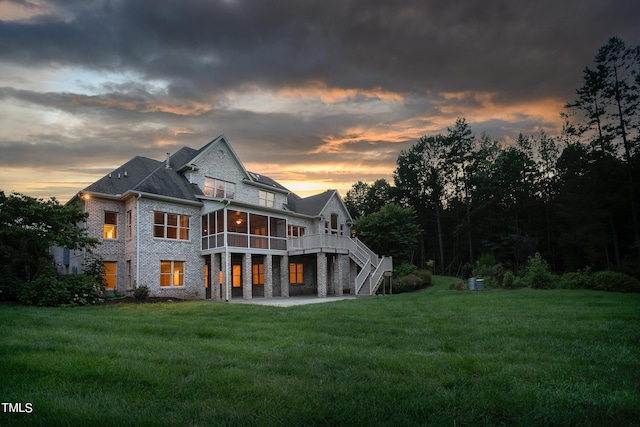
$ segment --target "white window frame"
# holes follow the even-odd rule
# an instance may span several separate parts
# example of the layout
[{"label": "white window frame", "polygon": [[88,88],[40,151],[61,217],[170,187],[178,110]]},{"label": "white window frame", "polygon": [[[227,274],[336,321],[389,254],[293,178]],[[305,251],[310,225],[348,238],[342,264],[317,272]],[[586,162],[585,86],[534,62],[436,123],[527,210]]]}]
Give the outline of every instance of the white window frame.
[{"label": "white window frame", "polygon": [[[160,280],[159,285],[161,289],[174,288],[178,287],[181,288],[185,286],[186,261],[164,260],[160,260]],[[162,263],[170,263],[170,273],[162,273]],[[169,284],[165,286],[162,285],[163,280],[163,276],[169,277]],[[181,264],[182,268],[181,272],[176,270],[176,266]],[[176,284],[176,277],[178,277],[178,282],[181,282],[181,284]]]},{"label": "white window frame", "polygon": [[[183,241],[190,241],[191,235],[190,229],[191,225],[190,216],[181,214],[163,212],[159,211],[153,211],[153,237],[157,239],[161,239]],[[169,224],[169,216],[176,216],[176,225],[174,226]],[[156,215],[163,215],[163,223],[156,222]],[[175,229],[175,237],[169,237],[169,229]],[[156,234],[160,227],[163,228],[162,236]],[[183,224],[183,219],[186,219],[187,223],[185,227]],[[183,239],[183,232],[186,232],[186,237]]]},{"label": "white window frame", "polygon": [[233,200],[231,199],[235,199],[236,185],[234,182],[225,181],[217,178],[205,177],[204,186],[203,192],[206,196]]},{"label": "white window frame", "polygon": [[275,207],[275,193],[262,190],[259,190],[258,194],[259,204],[260,206],[269,207]]},{"label": "white window frame", "polygon": [[[103,218],[103,238],[109,240],[116,240],[118,237],[118,213],[111,211],[104,211]],[[115,223],[107,223],[107,215],[113,215],[115,219]],[[113,237],[108,237],[107,227],[109,227],[113,234]]]}]

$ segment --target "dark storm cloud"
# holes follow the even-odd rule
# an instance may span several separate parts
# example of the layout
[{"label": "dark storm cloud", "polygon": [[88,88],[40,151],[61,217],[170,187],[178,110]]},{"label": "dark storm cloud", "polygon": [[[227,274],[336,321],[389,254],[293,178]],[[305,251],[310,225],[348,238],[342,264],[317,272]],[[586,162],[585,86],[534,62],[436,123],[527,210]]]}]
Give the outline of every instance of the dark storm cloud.
[{"label": "dark storm cloud", "polygon": [[427,90],[453,91],[472,90],[496,92],[500,99],[546,97],[559,91],[566,93],[567,76],[575,76],[610,35],[617,35],[637,44],[640,4],[632,0],[548,1],[397,1],[393,2],[368,0],[337,2],[284,0],[266,1],[204,1],[188,0],[155,2],[128,0],[124,1],[50,2],[55,6],[50,14],[24,21],[2,22],[0,28],[0,59],[36,65],[56,64],[81,66],[96,69],[132,69],[148,77],[167,79],[174,96],[189,97],[208,91],[233,88],[246,84],[257,84],[275,87],[300,85],[319,79],[331,86],[369,89],[378,87],[399,92]]},{"label": "dark storm cloud", "polygon": [[[298,0],[167,0],[150,2],[146,0],[9,0],[32,15],[24,19],[0,19],[0,79],[4,64],[26,72],[10,72],[0,84],[0,110],[9,115],[16,106],[34,115],[44,112],[65,116],[34,123],[34,129],[0,131],[0,166],[105,173],[107,160],[117,166],[137,154],[159,159],[183,145],[198,148],[221,133],[227,134],[244,163],[309,166],[299,179],[325,181],[333,176],[344,181],[373,181],[381,176],[370,171],[385,167],[390,178],[399,151],[409,147],[421,134],[443,132],[460,116],[473,112],[472,131],[502,140],[543,128],[558,128],[551,115],[539,113],[554,99],[554,106],[573,97],[582,77],[582,70],[611,35],[621,37],[629,45],[640,45],[640,3],[636,0],[496,0],[485,2],[474,0],[346,0],[342,1]],[[62,89],[39,83],[29,70],[44,72],[87,70],[104,77],[99,83],[88,79]],[[322,174],[322,164],[346,164],[344,171]],[[279,178],[287,165],[276,170],[255,170]],[[80,124],[66,131],[64,119],[70,117]],[[230,98],[239,94],[249,98],[243,105]]]}]

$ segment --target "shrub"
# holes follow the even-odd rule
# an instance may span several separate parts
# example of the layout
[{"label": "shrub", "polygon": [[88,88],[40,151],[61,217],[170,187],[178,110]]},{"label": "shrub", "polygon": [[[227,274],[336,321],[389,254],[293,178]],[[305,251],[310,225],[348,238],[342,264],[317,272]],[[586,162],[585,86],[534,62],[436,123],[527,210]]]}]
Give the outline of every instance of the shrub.
[{"label": "shrub", "polygon": [[591,289],[615,292],[640,292],[640,281],[637,279],[624,273],[609,271],[600,271],[591,275],[590,285],[591,284]]},{"label": "shrub", "polygon": [[410,292],[425,288],[431,284],[431,272],[427,270],[421,270],[404,276],[403,276],[393,280],[392,286],[392,290],[394,294]]},{"label": "shrub", "polygon": [[144,285],[140,286],[138,286],[135,288],[133,296],[134,296],[134,299],[139,300],[143,300],[147,298],[149,294],[150,290],[148,286]]},{"label": "shrub", "polygon": [[431,272],[433,272],[435,268],[435,260],[428,260],[426,264],[426,268]]},{"label": "shrub", "polygon": [[[487,264],[478,262],[476,267],[473,271],[473,276],[477,278],[484,278],[486,286],[501,286],[505,272],[503,265],[501,263],[493,264]],[[489,260],[493,259],[492,255],[490,258],[484,257]]]},{"label": "shrub", "polygon": [[463,279],[466,280],[472,277],[474,268],[473,264],[469,263],[465,263],[462,267],[461,270],[461,274]]},{"label": "shrub", "polygon": [[66,275],[58,277],[58,282],[61,283],[66,291],[68,301],[63,302],[63,304],[77,306],[95,304],[100,303],[103,296],[104,290],[102,283],[100,283],[92,276],[81,274],[75,274],[71,275]]},{"label": "shrub", "polygon": [[18,294],[20,290],[24,283],[7,269],[3,269],[0,274],[1,279],[0,282],[0,300],[16,300]]},{"label": "shrub", "polygon": [[504,274],[502,282],[502,286],[507,289],[513,289],[517,287],[516,278],[516,276],[510,271],[508,271]]},{"label": "shrub", "polygon": [[535,255],[529,258],[526,265],[524,274],[520,281],[522,285],[536,289],[550,289],[555,287],[557,278],[550,270],[548,263],[542,257],[538,252]]},{"label": "shrub", "polygon": [[562,275],[559,281],[559,286],[564,289],[590,289],[591,287],[590,283],[591,277],[590,268],[588,267],[582,270],[578,270],[577,272],[569,272]]},{"label": "shrub", "polygon": [[18,299],[22,304],[42,306],[55,306],[70,305],[75,306],[99,303],[103,293],[102,286],[91,276],[81,274],[56,277],[53,267],[44,273],[38,276],[35,280],[25,283],[22,287],[18,295]]},{"label": "shrub", "polygon": [[417,266],[407,263],[403,263],[398,266],[399,267],[394,268],[393,273],[393,278],[397,278],[411,274],[415,274],[419,271],[418,270]]}]

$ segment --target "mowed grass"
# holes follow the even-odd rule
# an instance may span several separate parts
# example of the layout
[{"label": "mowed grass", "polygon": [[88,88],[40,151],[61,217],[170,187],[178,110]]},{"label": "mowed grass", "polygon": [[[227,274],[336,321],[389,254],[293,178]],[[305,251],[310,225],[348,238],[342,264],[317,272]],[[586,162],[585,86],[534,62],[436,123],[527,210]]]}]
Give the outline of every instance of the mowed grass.
[{"label": "mowed grass", "polygon": [[436,277],[434,287],[415,293],[285,308],[204,302],[65,308],[0,306],[0,401],[32,404],[32,414],[0,414],[0,425],[133,425],[287,425],[542,425],[640,425],[640,295],[606,293],[593,291],[535,290],[468,292],[448,290],[448,278]]}]

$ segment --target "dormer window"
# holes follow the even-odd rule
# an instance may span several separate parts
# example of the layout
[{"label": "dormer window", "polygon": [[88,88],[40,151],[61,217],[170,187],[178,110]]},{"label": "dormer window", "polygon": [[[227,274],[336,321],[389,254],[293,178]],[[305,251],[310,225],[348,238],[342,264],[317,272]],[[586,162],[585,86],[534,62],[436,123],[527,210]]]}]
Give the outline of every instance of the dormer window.
[{"label": "dormer window", "polygon": [[235,199],[235,183],[213,178],[205,177],[204,186],[204,194],[207,196],[226,199]]},{"label": "dormer window", "polygon": [[269,207],[275,207],[275,193],[260,190],[259,193],[259,204],[260,206]]}]

